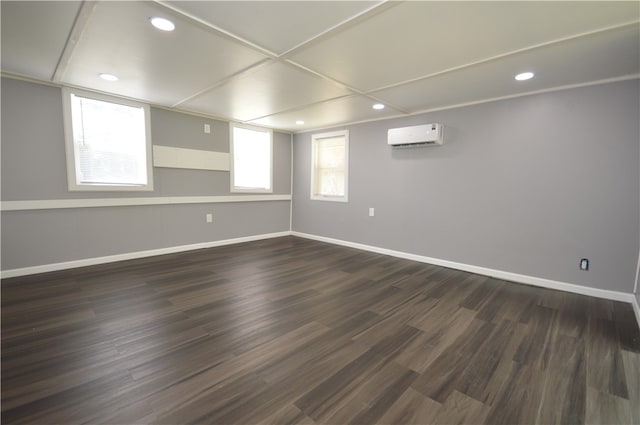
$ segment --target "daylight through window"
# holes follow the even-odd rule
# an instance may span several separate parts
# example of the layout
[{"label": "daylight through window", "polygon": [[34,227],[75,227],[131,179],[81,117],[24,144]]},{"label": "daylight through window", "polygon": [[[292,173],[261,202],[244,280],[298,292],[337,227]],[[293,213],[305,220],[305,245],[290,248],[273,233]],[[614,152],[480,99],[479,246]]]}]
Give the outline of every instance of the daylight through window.
[{"label": "daylight through window", "polygon": [[348,180],[348,131],[341,131],[330,133],[320,134],[312,136],[312,165],[311,188],[311,198],[319,200],[340,201],[345,202],[349,199],[347,198]]},{"label": "daylight through window", "polygon": [[67,124],[67,145],[69,165],[69,187],[73,190],[151,190],[150,153],[150,144],[147,121],[148,106],[126,102],[108,101],[97,97],[67,92],[67,116],[70,112],[71,119],[66,118]]},{"label": "daylight through window", "polygon": [[272,131],[260,128],[252,128],[235,124],[231,124],[231,129],[232,173],[231,190],[235,192],[272,192]]}]

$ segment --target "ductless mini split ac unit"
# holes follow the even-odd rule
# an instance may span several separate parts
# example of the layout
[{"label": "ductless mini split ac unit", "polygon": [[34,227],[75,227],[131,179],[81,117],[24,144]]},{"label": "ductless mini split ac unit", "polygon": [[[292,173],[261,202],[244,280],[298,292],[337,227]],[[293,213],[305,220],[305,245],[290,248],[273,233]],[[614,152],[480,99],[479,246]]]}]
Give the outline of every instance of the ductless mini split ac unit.
[{"label": "ductless mini split ac unit", "polygon": [[389,129],[388,132],[388,144],[393,147],[406,147],[429,146],[438,146],[443,144],[443,125],[439,124],[427,124],[425,125],[421,125],[408,127]]}]

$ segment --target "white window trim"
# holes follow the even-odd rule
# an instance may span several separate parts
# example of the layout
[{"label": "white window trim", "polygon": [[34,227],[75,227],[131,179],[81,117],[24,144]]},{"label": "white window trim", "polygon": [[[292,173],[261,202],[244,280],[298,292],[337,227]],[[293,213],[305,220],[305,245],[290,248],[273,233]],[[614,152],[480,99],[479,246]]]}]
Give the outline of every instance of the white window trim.
[{"label": "white window trim", "polygon": [[[341,130],[337,131],[312,135],[311,144],[311,159],[310,198],[311,200],[315,200],[337,202],[348,202],[349,182],[349,130]],[[315,162],[315,146],[316,140],[327,138],[337,137],[342,135],[345,139],[345,167],[344,171],[345,185],[345,191],[344,196],[327,196],[314,194],[315,184],[315,170],[314,166]]]},{"label": "white window trim", "polygon": [[[126,99],[78,89],[62,87],[63,109],[63,115],[65,138],[65,146],[67,165],[68,191],[153,191],[153,163],[151,133],[150,114],[150,108],[148,104],[138,102]],[[146,162],[147,184],[138,186],[126,185],[79,184],[77,181],[77,168],[73,135],[72,115],[71,106],[71,96],[72,94],[102,101],[136,107],[143,108],[145,120],[146,154]]]},{"label": "white window trim", "polygon": [[[230,148],[229,146],[230,154],[229,160],[230,180],[230,193],[273,193],[274,188],[273,179],[273,130],[268,128],[243,124],[235,122],[229,122],[229,140]],[[234,174],[234,133],[233,128],[241,128],[268,133],[269,135],[270,149],[270,189],[250,188],[239,188],[235,187]]]}]

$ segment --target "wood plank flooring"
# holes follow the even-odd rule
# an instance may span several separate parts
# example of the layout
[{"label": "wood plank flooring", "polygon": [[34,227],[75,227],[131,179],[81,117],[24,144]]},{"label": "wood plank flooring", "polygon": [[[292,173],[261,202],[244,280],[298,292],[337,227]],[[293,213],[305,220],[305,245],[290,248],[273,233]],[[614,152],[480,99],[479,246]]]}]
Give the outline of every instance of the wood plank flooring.
[{"label": "wood plank flooring", "polygon": [[640,424],[640,334],[631,305],[506,282],[482,276],[294,237],[287,237],[5,280],[2,284],[1,396],[2,424],[50,423],[169,424],[202,423],[229,424],[553,424]]}]

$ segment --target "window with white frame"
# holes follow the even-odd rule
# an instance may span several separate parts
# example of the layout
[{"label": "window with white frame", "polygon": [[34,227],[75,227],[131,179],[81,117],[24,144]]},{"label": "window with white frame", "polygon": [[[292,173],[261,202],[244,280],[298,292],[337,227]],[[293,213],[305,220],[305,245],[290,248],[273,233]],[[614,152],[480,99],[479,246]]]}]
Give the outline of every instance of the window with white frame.
[{"label": "window with white frame", "polygon": [[230,123],[231,179],[231,192],[237,192],[272,193],[272,130],[234,123]]},{"label": "window with white frame", "polygon": [[320,200],[346,202],[348,201],[348,157],[349,135],[348,130],[312,135],[312,155],[311,178],[311,199]]},{"label": "window with white frame", "polygon": [[89,92],[64,88],[63,93],[63,105],[66,145],[68,184],[69,190],[85,190],[90,191],[153,190],[149,105]]}]

